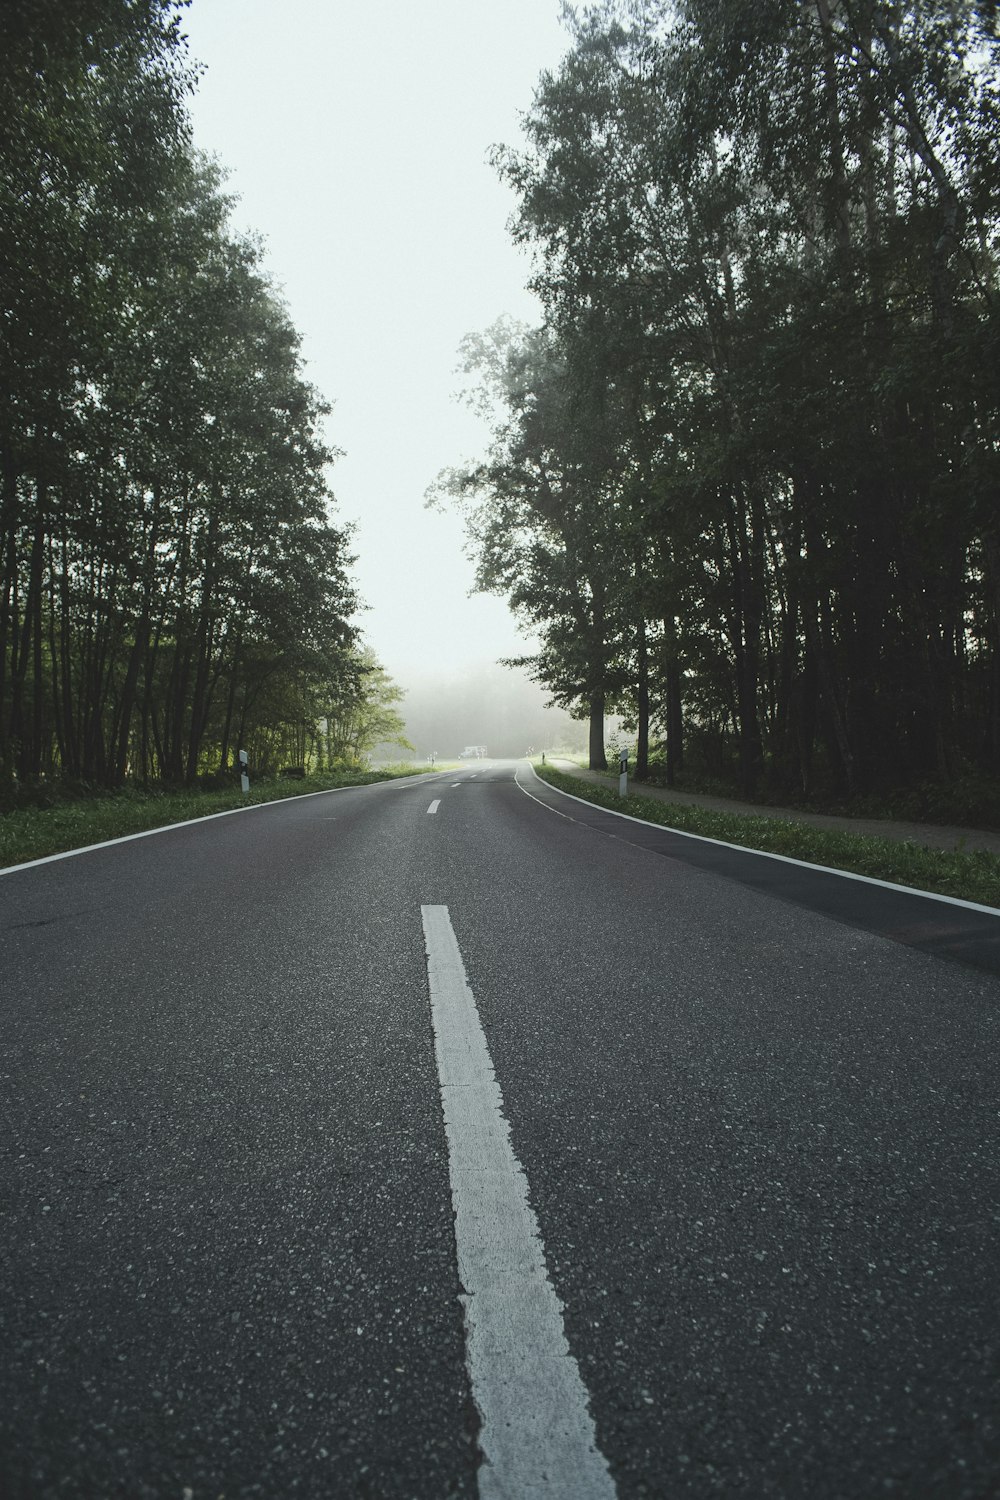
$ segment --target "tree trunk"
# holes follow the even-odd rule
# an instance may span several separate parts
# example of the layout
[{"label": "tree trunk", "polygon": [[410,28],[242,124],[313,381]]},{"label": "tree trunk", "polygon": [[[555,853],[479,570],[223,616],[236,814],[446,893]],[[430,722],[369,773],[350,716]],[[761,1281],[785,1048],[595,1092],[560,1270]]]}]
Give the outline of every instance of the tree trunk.
[{"label": "tree trunk", "polygon": [[591,693],[589,699],[589,767],[593,770],[603,770],[607,769],[604,733],[605,709],[605,692],[601,689]]},{"label": "tree trunk", "polygon": [[127,769],[132,720],[140,667],[145,658],[148,649],[150,633],[149,602],[147,598],[143,605],[143,613],[136,625],[134,640],[130,653],[123,686],[117,732],[117,743],[112,748],[110,779],[113,785],[119,786],[124,782]]},{"label": "tree trunk", "polygon": [[641,615],[638,622],[637,677],[637,741],[635,775],[636,780],[643,781],[648,780],[649,768],[649,722],[650,712],[649,669],[646,625]]},{"label": "tree trunk", "polygon": [[13,698],[11,720],[12,737],[16,746],[16,762],[19,775],[29,778],[38,774],[37,751],[26,728],[24,709],[24,688],[29,660],[34,659],[33,646],[41,630],[41,594],[44,554],[44,535],[40,514],[35,524],[29,566],[29,580],[16,663],[13,674]]},{"label": "tree trunk", "polygon": [[603,578],[592,573],[589,578],[591,604],[590,608],[589,657],[587,665],[590,684],[589,699],[590,710],[589,761],[590,769],[607,769],[604,735],[604,725],[606,701],[606,672],[605,595]]},{"label": "tree trunk", "polygon": [[237,630],[229,672],[230,672],[220,751],[220,770],[225,773],[228,763],[235,704],[242,637],[241,632]]},{"label": "tree trunk", "polygon": [[666,774],[667,784],[672,787],[675,783],[677,772],[683,768],[683,727],[682,676],[679,662],[675,659],[668,664],[666,677],[667,697],[667,757]]},{"label": "tree trunk", "polygon": [[17,469],[13,449],[6,441],[0,448],[0,466],[2,470],[2,488],[0,492],[0,557],[2,561],[2,580],[0,584],[0,769],[6,778],[12,771],[9,741],[9,723],[7,714],[8,644],[9,637],[12,662],[16,649],[15,590],[16,586],[17,475]]}]

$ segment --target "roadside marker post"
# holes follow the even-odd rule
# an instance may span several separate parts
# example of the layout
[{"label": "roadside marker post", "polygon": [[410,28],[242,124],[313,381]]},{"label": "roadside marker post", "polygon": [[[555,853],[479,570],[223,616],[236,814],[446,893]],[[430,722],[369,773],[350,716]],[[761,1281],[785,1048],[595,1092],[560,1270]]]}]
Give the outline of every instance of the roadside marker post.
[{"label": "roadside marker post", "polygon": [[241,788],[244,794],[249,792],[250,786],[248,771],[248,753],[244,750],[240,750],[238,756],[240,765],[241,781]]},{"label": "roadside marker post", "polygon": [[628,753],[627,749],[623,749],[620,753],[619,795],[623,798],[627,795],[628,765]]}]

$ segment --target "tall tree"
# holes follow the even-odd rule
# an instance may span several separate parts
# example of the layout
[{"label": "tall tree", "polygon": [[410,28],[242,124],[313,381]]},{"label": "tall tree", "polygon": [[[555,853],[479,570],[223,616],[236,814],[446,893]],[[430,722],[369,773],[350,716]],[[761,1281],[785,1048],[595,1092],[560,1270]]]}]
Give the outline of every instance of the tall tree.
[{"label": "tall tree", "polygon": [[[860,792],[890,780],[949,776],[975,762],[990,766],[996,742],[995,466],[996,438],[997,35],[990,8],[931,0],[891,8],[871,0],[772,0],[750,9],[732,0],[618,4],[608,0],[572,20],[572,48],[558,72],[542,76],[527,123],[528,150],[496,157],[520,199],[515,234],[534,250],[549,339],[562,349],[567,387],[633,392],[631,418],[604,427],[613,451],[601,466],[603,498],[632,542],[632,606],[624,568],[615,572],[616,605],[637,619],[624,687],[679,741],[679,699],[686,698],[696,743],[733,746],[741,786],[827,783]],[[543,582],[559,580],[563,558],[537,558]]]},{"label": "tall tree", "polygon": [[491,453],[482,465],[444,475],[438,490],[467,503],[468,527],[476,555],[478,587],[505,595],[516,613],[540,636],[541,650],[520,660],[563,707],[584,711],[589,720],[590,765],[605,767],[604,719],[621,686],[621,656],[629,628],[619,606],[618,583],[627,562],[627,546],[609,497],[615,481],[607,439],[607,412],[603,394],[582,380],[572,380],[564,344],[547,332],[517,329],[502,320],[485,337],[467,339],[463,350],[466,372],[480,376],[475,399],[498,419]]},{"label": "tall tree", "polygon": [[56,772],[114,785],[130,774],[191,781],[206,767],[227,763],[266,681],[337,677],[355,642],[348,534],[333,525],[326,470],[334,454],[321,435],[327,408],[302,377],[298,337],[262,270],[259,250],[231,232],[218,172],[192,152],[184,100],[192,80],[179,37],[179,7],[165,0],[71,0],[24,5],[19,0],[4,14],[9,48],[0,61],[0,283],[5,291],[0,356],[0,773],[25,779]]}]

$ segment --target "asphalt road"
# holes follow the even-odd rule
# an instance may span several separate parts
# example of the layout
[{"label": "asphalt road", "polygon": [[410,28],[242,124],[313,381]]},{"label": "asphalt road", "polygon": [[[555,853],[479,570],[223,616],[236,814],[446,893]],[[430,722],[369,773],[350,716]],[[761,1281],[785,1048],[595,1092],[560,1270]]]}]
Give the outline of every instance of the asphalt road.
[{"label": "asphalt road", "polygon": [[[726,855],[562,800],[510,763],[283,802],[0,876],[2,965],[0,1353],[0,1491],[7,1500],[236,1500],[245,1496],[425,1500],[500,1494],[492,1465],[477,1479],[483,1400],[467,1333],[490,1292],[469,1286],[453,1155],[481,1149],[451,1123],[435,987],[457,1004],[462,978],[435,979],[427,914],[454,934],[527,1194],[526,1224],[545,1254],[536,1281],[560,1313],[568,1356],[550,1356],[582,1389],[594,1495],[852,1500],[880,1496],[981,1500],[1000,1494],[1000,1323],[997,1056],[1000,1011],[993,918],[844,881],[839,898],[790,868],[769,884],[753,856]],[[516,1366],[524,1319],[513,1318],[502,1356]],[[555,1471],[524,1495],[569,1493]]]}]

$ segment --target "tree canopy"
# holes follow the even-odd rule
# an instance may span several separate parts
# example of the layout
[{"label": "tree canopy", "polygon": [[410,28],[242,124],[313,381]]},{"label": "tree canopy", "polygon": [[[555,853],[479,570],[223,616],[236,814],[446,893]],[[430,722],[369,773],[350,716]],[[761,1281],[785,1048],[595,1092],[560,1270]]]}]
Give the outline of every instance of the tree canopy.
[{"label": "tree canopy", "polygon": [[180,34],[181,6],[170,0],[16,0],[5,7],[0,65],[0,427],[0,773],[6,781],[54,774],[115,786],[129,775],[180,782],[233,762],[238,745],[249,745],[260,765],[297,757],[306,711],[318,721],[368,700],[371,674],[360,671],[349,531],[334,524],[327,472],[334,453],[322,435],[327,406],[303,377],[298,336],[267,277],[258,244],[233,232],[219,169],[193,149],[185,101],[196,80]]},{"label": "tree canopy", "polygon": [[496,152],[497,168],[518,193],[514,235],[532,250],[545,327],[468,344],[469,362],[496,417],[490,457],[446,482],[467,503],[481,586],[503,593],[541,635],[532,669],[557,697],[593,714],[592,763],[604,760],[597,720],[612,701],[637,724],[641,774],[650,732],[666,741],[670,775],[688,747],[710,772],[738,779],[745,791],[822,787],[848,793],[996,768],[1000,741],[1000,534],[997,507],[998,38],[995,7],[947,0],[765,0],[751,8],[734,0],[609,0],[574,14],[571,49],[559,69],[542,76],[526,122],[528,149]]}]

